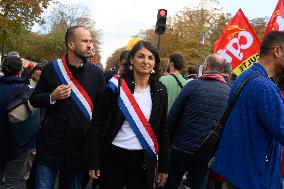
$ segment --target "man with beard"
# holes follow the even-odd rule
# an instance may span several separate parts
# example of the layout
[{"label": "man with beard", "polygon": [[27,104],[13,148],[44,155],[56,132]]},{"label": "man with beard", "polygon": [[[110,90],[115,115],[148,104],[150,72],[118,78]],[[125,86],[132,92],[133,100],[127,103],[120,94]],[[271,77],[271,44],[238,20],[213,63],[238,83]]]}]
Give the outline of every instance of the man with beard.
[{"label": "man with beard", "polygon": [[38,82],[31,97],[30,101],[33,106],[47,109],[46,116],[39,133],[37,144],[37,155],[36,160],[37,162],[35,188],[40,189],[53,189],[57,174],[60,173],[60,188],[67,189],[80,189],[81,181],[85,169],[86,139],[89,129],[93,123],[93,117],[100,94],[104,87],[105,82],[103,73],[100,68],[88,62],[87,59],[92,55],[93,43],[91,33],[83,27],[79,26],[75,26],[68,29],[65,35],[65,41],[67,49],[67,54],[60,59],[52,61],[45,66]]},{"label": "man with beard", "polygon": [[232,188],[240,188],[244,189],[259,188],[279,189],[282,188],[280,173],[281,147],[284,143],[284,108],[282,99],[278,88],[269,78],[276,77],[284,71],[284,32],[275,31],[268,34],[263,40],[260,47],[260,58],[259,63],[254,64],[250,69],[241,74],[234,84],[230,93],[229,102],[237,89],[244,80],[256,76],[247,82],[240,93],[227,121],[219,146],[215,155],[215,160],[212,161],[213,165],[212,170],[225,177]]}]

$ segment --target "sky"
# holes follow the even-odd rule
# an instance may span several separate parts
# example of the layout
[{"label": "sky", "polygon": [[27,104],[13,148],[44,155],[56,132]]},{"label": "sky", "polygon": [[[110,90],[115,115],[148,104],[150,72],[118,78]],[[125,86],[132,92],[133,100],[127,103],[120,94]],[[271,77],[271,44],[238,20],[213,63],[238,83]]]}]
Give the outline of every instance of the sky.
[{"label": "sky", "polygon": [[[101,52],[102,58],[101,63],[105,65],[107,57],[109,57],[116,49],[127,45],[128,41],[142,30],[145,30],[155,26],[158,9],[164,8],[168,10],[168,16],[172,16],[179,11],[183,10],[186,7],[193,7],[197,6],[199,1],[195,0],[60,0],[61,3],[66,4],[79,4],[86,7],[91,11],[91,15],[95,22],[98,29],[102,31],[102,39]],[[219,0],[219,6],[223,9],[225,13],[231,13],[232,17],[240,7],[243,11],[248,18],[263,17],[265,16],[270,17],[274,10],[278,0]]]}]

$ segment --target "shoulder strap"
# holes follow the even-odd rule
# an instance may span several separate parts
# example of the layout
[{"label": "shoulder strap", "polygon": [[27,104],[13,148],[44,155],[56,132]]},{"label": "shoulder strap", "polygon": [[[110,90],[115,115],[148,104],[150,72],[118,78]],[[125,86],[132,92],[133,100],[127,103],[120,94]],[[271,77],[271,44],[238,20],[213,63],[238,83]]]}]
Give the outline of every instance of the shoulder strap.
[{"label": "shoulder strap", "polygon": [[233,96],[231,101],[230,101],[228,106],[227,107],[227,108],[224,113],[220,121],[221,129],[223,130],[230,114],[236,102],[237,98],[239,94],[243,88],[248,82],[250,80],[256,77],[263,76],[261,73],[257,73],[259,74],[255,74],[248,77],[242,81],[242,82],[237,89]]},{"label": "shoulder strap", "polygon": [[74,76],[68,67],[66,57],[62,57],[64,58],[58,59],[53,61],[52,65],[58,78],[59,78],[60,83],[65,84],[69,84],[71,87],[71,91],[72,91],[71,95],[71,99],[73,100],[80,111],[87,120],[90,121],[92,120],[94,107],[93,102],[85,89],[80,83]]},{"label": "shoulder strap", "polygon": [[125,118],[128,122],[133,131],[140,143],[147,153],[153,157],[153,158],[157,159],[158,155],[158,151],[159,149],[157,139],[155,134],[150,124],[146,118],[144,114],[140,108],[138,103],[133,95],[126,82],[123,78],[119,79],[116,75],[113,78],[109,80],[109,85],[112,91],[116,91],[119,86],[120,89],[119,94],[117,102],[119,107],[123,114]]},{"label": "shoulder strap", "polygon": [[181,89],[183,88],[183,86],[176,76],[173,74],[169,74],[174,77]]}]

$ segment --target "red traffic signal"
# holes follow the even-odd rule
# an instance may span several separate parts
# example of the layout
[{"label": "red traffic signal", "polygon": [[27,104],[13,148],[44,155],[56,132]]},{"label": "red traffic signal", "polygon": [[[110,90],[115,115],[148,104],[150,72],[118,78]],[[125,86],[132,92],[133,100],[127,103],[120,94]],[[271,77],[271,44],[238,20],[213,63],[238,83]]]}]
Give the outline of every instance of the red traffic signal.
[{"label": "red traffic signal", "polygon": [[167,16],[167,10],[163,9],[159,9],[159,16],[163,17],[166,16]]},{"label": "red traffic signal", "polygon": [[160,34],[158,35],[164,34],[166,27],[166,26],[167,10],[165,9],[160,9],[158,10],[157,19],[155,33]]}]

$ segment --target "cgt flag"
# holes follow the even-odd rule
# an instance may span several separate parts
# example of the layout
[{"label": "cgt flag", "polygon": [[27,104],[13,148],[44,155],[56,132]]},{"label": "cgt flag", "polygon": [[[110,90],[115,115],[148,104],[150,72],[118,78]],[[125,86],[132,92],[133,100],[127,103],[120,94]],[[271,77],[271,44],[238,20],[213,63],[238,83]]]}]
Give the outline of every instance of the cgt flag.
[{"label": "cgt flag", "polygon": [[236,75],[240,75],[244,71],[250,67],[253,63],[258,62],[259,58],[258,54],[260,43],[259,39],[248,21],[241,9],[239,9],[237,13],[229,22],[224,28],[223,33],[219,40],[216,41],[215,44],[214,52],[219,54],[225,58],[228,63],[231,63],[233,71]]},{"label": "cgt flag", "polygon": [[268,23],[265,31],[263,37],[267,35],[269,32],[274,31],[284,31],[284,0],[279,0],[271,17]]}]

